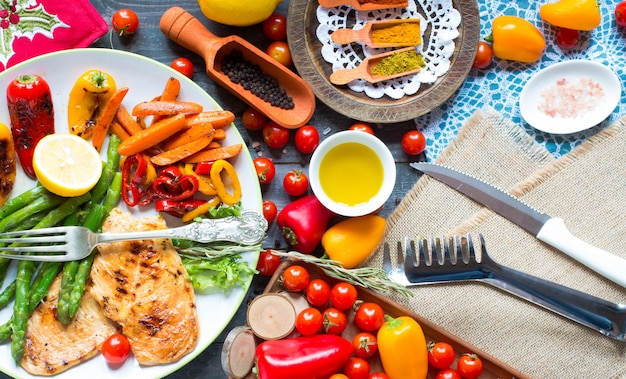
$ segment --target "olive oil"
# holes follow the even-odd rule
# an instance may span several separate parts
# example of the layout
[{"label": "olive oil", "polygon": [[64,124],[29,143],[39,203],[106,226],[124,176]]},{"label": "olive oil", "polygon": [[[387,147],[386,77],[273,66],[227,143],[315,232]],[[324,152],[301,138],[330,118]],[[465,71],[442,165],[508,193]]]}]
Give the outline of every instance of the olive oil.
[{"label": "olive oil", "polygon": [[349,142],[337,146],[328,151],[320,163],[319,174],[320,186],[329,198],[335,202],[351,206],[367,203],[371,199],[379,192],[382,187],[384,174],[382,162],[374,150],[362,144],[354,142]]}]

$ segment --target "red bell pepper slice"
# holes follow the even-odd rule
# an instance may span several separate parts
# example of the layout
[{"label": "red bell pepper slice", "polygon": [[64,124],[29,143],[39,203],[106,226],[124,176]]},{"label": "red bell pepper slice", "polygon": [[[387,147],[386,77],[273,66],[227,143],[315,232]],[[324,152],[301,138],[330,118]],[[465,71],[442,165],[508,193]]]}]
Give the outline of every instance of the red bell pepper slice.
[{"label": "red bell pepper slice", "polygon": [[147,172],[148,164],[146,160],[139,154],[135,154],[125,158],[122,168],[122,189],[121,193],[123,201],[129,206],[133,206],[140,205],[144,206],[149,204],[153,198],[153,194],[150,187],[142,188],[142,183]]},{"label": "red bell pepper slice", "polygon": [[197,193],[199,188],[199,180],[193,175],[183,175],[181,171],[175,166],[168,166],[162,170],[160,174],[152,183],[152,190],[157,198],[168,200],[179,201],[189,199]]},{"label": "red bell pepper slice", "polygon": [[162,212],[166,212],[176,217],[181,217],[187,212],[197,208],[207,202],[206,200],[194,199],[189,199],[181,201],[168,200],[162,199],[158,199],[155,203],[155,207],[157,211]]},{"label": "red bell pepper slice", "polygon": [[320,242],[330,220],[335,214],[322,205],[315,195],[309,195],[298,199],[290,203],[281,210],[277,217],[277,224],[280,228],[283,236],[290,246],[299,252],[306,254],[313,252]]}]

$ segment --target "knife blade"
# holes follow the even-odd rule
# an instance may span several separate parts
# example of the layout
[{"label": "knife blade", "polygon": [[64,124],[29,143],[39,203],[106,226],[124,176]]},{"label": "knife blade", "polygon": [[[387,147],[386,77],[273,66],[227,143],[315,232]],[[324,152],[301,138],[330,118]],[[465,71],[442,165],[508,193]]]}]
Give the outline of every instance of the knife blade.
[{"label": "knife blade", "polygon": [[616,255],[603,250],[584,241],[573,235],[567,228],[563,220],[557,217],[552,217],[535,209],[513,196],[484,181],[449,167],[425,162],[414,162],[410,166],[438,180],[479,203],[489,208],[527,231],[540,240],[559,250],[608,279],[626,288],[626,260]]}]

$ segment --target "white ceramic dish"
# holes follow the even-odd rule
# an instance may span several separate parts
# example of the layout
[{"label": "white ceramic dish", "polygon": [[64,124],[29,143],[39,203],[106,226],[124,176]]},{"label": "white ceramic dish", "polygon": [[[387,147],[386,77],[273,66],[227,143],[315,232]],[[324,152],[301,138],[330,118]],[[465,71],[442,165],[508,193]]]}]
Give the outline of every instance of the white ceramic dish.
[{"label": "white ceramic dish", "polygon": [[[527,82],[520,95],[520,111],[523,118],[528,124],[541,131],[553,134],[568,134],[578,132],[592,127],[600,123],[608,117],[616,107],[621,96],[621,84],[616,74],[603,64],[597,62],[585,60],[573,60],[555,64],[540,71]],[[579,112],[575,117],[557,115],[551,116],[540,110],[545,101],[542,94],[563,78],[572,83],[581,80],[589,80],[601,87],[604,95],[593,99],[597,102],[593,109]]]},{"label": "white ceramic dish", "polygon": [[[391,153],[385,144],[379,139],[371,134],[359,131],[348,131],[350,130],[336,133],[322,141],[312,155],[309,166],[309,172],[311,188],[322,204],[327,208],[337,214],[352,217],[369,214],[379,209],[384,204],[391,194],[395,185],[396,171],[395,162]],[[359,143],[368,147],[374,151],[380,159],[383,167],[383,179],[382,186],[376,195],[366,202],[361,204],[354,205],[342,204],[331,199],[323,190],[319,180],[319,175],[320,165],[323,159],[328,152],[339,145],[351,142]],[[346,181],[355,180],[348,175],[345,178]]]},{"label": "white ceramic dish", "polygon": [[[73,83],[81,74],[89,69],[99,69],[113,75],[118,87],[128,86],[129,92],[122,103],[129,109],[140,101],[150,100],[161,93],[168,77],[175,76],[181,81],[180,99],[201,103],[205,109],[220,109],[219,105],[195,83],[167,66],[142,56],[114,50],[100,49],[76,49],[46,55],[27,61],[0,74],[0,88],[3,92],[11,80],[22,74],[37,74],[42,76],[51,86],[55,116],[55,128],[57,132],[67,132],[67,103]],[[95,375],[99,378],[119,378],[123,377],[136,379],[161,378],[182,367],[198,355],[213,342],[228,324],[241,304],[251,281],[247,281],[245,288],[236,288],[225,293],[221,291],[207,294],[196,294],[197,306],[200,324],[200,332],[198,344],[192,352],[176,363],[151,367],[140,367],[132,356],[120,367],[115,369],[108,366],[100,355],[56,376],[63,379],[70,378],[84,379]],[[237,170],[244,191],[242,201],[243,207],[261,212],[261,192],[249,152],[245,147],[240,155],[231,161]],[[29,374],[16,365],[10,355],[10,342],[0,343],[0,370],[15,378],[32,378]],[[28,179],[18,166],[18,176],[13,194],[17,194],[34,185],[34,181]],[[244,143],[234,124],[227,129],[227,138],[223,144]],[[0,99],[0,122],[10,125],[5,96]],[[0,323],[7,322],[12,312],[12,303],[0,312]],[[247,253],[242,256],[254,268],[259,254]],[[13,265],[3,285],[9,284],[16,274]],[[166,218],[168,225],[173,226],[177,219]],[[147,213],[134,209],[133,213],[139,215]],[[107,147],[102,149],[104,155]]]}]

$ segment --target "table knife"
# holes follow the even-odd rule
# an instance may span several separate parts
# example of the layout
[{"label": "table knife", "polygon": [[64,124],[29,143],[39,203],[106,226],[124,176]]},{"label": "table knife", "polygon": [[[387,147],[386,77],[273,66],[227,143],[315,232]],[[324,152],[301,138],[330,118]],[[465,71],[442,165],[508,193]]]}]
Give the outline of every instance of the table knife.
[{"label": "table knife", "polygon": [[569,231],[561,218],[549,216],[531,207],[515,197],[479,179],[451,168],[435,164],[423,162],[410,163],[410,166],[438,180],[479,203],[480,203],[526,230],[540,240],[557,249],[603,276],[626,288],[626,260],[592,245],[576,237]]}]

